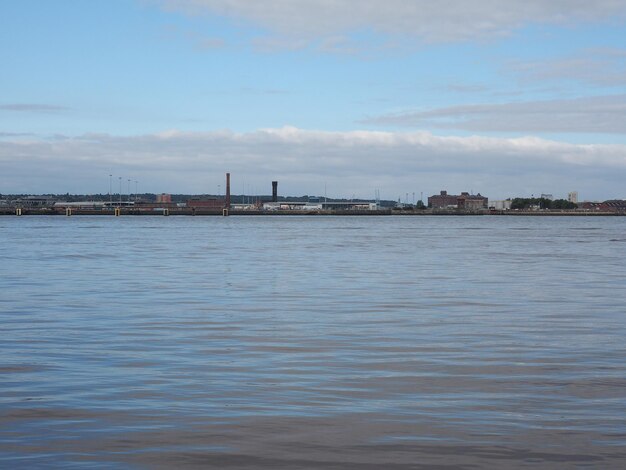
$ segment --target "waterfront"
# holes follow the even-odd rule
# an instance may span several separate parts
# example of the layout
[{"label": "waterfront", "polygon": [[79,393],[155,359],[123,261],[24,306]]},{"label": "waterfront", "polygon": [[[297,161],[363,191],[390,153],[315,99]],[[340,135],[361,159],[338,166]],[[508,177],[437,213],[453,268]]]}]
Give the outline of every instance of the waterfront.
[{"label": "waterfront", "polygon": [[416,468],[432,466],[508,468],[616,468],[626,463],[626,219],[619,217],[116,217],[24,217],[0,217],[0,238],[3,250],[0,278],[3,339],[0,345],[0,466],[10,468],[57,467],[376,468]]},{"label": "waterfront", "polygon": [[622,211],[550,210],[486,210],[473,212],[452,210],[434,210],[430,209],[420,210],[375,209],[369,210],[348,209],[344,210],[296,210],[247,210],[229,209],[226,213],[225,209],[201,210],[186,208],[178,208],[174,209],[162,208],[146,210],[134,209],[106,210],[78,209],[31,209],[0,209],[0,216],[14,217],[19,216],[101,216],[105,217],[118,216],[122,217],[133,216],[243,216],[345,216],[418,216],[422,217],[439,216],[519,216],[526,217],[530,216],[551,217],[589,217],[626,216],[626,212]]}]

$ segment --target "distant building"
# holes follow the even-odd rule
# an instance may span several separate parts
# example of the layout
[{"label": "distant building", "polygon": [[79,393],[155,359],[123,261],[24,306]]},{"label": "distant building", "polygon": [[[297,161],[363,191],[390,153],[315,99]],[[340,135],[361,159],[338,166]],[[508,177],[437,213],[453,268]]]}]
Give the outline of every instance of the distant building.
[{"label": "distant building", "polygon": [[626,200],[608,200],[601,203],[600,208],[601,211],[612,212],[617,212],[626,213]]},{"label": "distant building", "polygon": [[488,198],[481,195],[480,194],[472,195],[467,192],[463,192],[459,195],[450,195],[445,191],[441,191],[439,195],[434,195],[428,198],[428,205],[430,208],[437,209],[456,208],[469,211],[488,209]]},{"label": "distant building", "polygon": [[54,205],[55,208],[69,208],[87,210],[101,210],[105,208],[108,204],[108,202],[102,201],[73,201],[69,202],[61,201],[57,201]]},{"label": "distant building", "polygon": [[44,197],[29,196],[24,198],[19,199],[15,202],[17,207],[28,208],[48,208],[54,206],[55,202],[53,199]]},{"label": "distant building", "polygon": [[171,194],[162,193],[162,194],[156,196],[156,202],[159,203],[171,203],[172,201],[172,199]]},{"label": "distant building", "polygon": [[605,212],[609,212],[626,213],[626,200],[608,200],[603,202],[583,202],[578,205],[579,210],[590,211]]},{"label": "distant building", "polygon": [[441,190],[439,195],[435,195],[428,197],[428,207],[435,209],[450,208],[457,208],[457,198],[460,196],[454,195],[448,195],[447,191]]},{"label": "distant building", "polygon": [[194,198],[186,201],[187,207],[201,209],[220,209],[224,208],[226,203],[225,199],[221,198],[204,198],[202,199],[198,198]]},{"label": "distant building", "polygon": [[554,200],[554,196],[551,194],[546,194],[542,193],[541,196],[542,199],[546,199],[552,201]]},{"label": "distant building", "polygon": [[580,210],[589,211],[600,211],[601,209],[601,202],[593,202],[587,201],[579,204],[578,207]]},{"label": "distant building", "polygon": [[488,208],[488,198],[480,195],[480,192],[476,195],[471,195],[467,192],[463,192],[457,199],[457,207],[460,209],[473,211],[474,210],[480,210]]},{"label": "distant building", "polygon": [[578,203],[578,191],[568,192],[568,201],[572,203]]},{"label": "distant building", "polygon": [[493,200],[489,201],[489,208],[491,208],[497,210],[510,210],[512,202],[509,198],[508,200]]},{"label": "distant building", "polygon": [[301,210],[305,211],[320,210],[356,210],[360,211],[371,210],[378,210],[379,208],[377,203],[366,202],[362,201],[356,202],[344,201],[346,202],[339,201],[327,202],[319,201],[318,198],[310,198],[309,201],[293,201],[267,202],[263,203],[263,209],[268,211],[281,210]]}]

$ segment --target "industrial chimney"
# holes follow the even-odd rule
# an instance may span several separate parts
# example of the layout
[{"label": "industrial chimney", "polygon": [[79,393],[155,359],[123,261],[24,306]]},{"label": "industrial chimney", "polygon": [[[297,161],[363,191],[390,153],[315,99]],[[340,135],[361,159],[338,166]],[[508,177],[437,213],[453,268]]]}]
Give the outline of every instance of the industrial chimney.
[{"label": "industrial chimney", "polygon": [[230,197],[230,173],[226,173],[226,190],[225,203],[225,207],[226,209],[230,209],[231,204]]},{"label": "industrial chimney", "polygon": [[276,181],[272,181],[272,202],[277,202],[278,194],[277,190],[278,184],[278,182]]}]

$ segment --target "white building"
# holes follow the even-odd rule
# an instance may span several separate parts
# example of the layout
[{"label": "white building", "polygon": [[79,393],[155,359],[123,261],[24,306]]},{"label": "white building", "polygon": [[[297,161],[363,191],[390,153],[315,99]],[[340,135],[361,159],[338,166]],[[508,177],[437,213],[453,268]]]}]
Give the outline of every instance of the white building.
[{"label": "white building", "polygon": [[510,210],[512,201],[510,199],[506,200],[490,200],[489,203],[489,207],[494,209],[497,210]]},{"label": "white building", "polygon": [[263,210],[301,210],[305,211],[326,210],[370,210],[374,211],[379,209],[378,203],[364,202],[317,202],[289,201],[283,201],[279,202],[269,202],[263,203]]},{"label": "white building", "polygon": [[568,201],[572,203],[578,203],[578,191],[568,192]]}]

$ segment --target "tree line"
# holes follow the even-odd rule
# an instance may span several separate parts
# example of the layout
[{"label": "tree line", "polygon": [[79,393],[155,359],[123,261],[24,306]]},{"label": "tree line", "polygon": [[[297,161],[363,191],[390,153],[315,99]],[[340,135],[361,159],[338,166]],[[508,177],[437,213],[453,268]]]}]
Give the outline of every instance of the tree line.
[{"label": "tree line", "polygon": [[545,198],[513,198],[511,204],[511,208],[521,210],[528,209],[534,206],[541,209],[558,210],[568,210],[575,209],[578,207],[575,203],[562,199],[552,200]]}]

